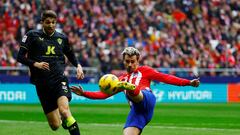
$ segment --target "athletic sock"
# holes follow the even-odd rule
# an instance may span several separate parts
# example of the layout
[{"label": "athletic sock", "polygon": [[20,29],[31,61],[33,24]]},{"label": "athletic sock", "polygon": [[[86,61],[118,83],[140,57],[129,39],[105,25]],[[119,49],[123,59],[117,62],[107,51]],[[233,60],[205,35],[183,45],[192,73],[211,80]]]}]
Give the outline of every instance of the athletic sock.
[{"label": "athletic sock", "polygon": [[64,129],[68,129],[68,127],[67,127],[65,122],[63,120],[62,122],[62,126]]},{"label": "athletic sock", "polygon": [[64,126],[62,127],[66,127],[69,131],[70,135],[80,135],[80,131],[78,125],[76,121],[73,117],[74,116],[71,116],[66,119],[64,121],[62,125]]},{"label": "athletic sock", "polygon": [[61,118],[62,122],[62,126],[64,129],[68,129],[67,125],[66,124],[67,121],[62,117]]},{"label": "athletic sock", "polygon": [[77,122],[75,122],[69,127],[68,128],[70,135],[80,135],[80,132]]}]

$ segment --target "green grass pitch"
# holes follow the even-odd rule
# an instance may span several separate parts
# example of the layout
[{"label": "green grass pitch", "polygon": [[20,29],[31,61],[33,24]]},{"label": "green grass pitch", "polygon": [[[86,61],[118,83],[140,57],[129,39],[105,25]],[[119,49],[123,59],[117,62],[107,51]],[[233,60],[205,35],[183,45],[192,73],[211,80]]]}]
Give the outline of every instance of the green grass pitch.
[{"label": "green grass pitch", "polygon": [[[146,126],[142,134],[145,135],[240,135],[240,104],[233,104],[219,103],[215,104],[205,103],[194,103],[190,104],[182,103],[177,104],[157,103],[157,104],[152,121]],[[126,104],[71,104],[71,111],[78,122],[81,130],[81,135],[122,135],[122,129],[130,107]],[[62,128],[56,131],[51,131],[47,124],[46,119],[43,113],[40,105],[20,105],[0,104],[0,134],[2,135],[6,134],[17,135],[66,135],[69,133]]]}]

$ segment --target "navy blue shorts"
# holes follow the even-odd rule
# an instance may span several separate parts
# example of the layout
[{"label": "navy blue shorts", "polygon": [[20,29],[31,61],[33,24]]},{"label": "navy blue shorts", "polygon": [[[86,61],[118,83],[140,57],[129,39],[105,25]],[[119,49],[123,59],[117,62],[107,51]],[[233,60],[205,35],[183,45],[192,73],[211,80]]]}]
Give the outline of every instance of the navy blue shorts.
[{"label": "navy blue shorts", "polygon": [[124,128],[131,127],[136,127],[141,130],[151,121],[153,114],[156,101],[156,98],[152,92],[148,90],[142,90],[143,96],[144,96],[142,101],[138,103],[136,103],[132,102],[131,109],[128,115],[127,120],[125,124]]}]

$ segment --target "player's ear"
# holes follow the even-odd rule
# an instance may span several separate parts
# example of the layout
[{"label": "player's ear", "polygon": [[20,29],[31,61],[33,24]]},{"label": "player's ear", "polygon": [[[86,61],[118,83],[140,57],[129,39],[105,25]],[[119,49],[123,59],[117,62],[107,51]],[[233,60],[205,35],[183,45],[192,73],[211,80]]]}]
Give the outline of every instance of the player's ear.
[{"label": "player's ear", "polygon": [[141,56],[138,56],[137,59],[138,62],[140,62],[142,58]]}]

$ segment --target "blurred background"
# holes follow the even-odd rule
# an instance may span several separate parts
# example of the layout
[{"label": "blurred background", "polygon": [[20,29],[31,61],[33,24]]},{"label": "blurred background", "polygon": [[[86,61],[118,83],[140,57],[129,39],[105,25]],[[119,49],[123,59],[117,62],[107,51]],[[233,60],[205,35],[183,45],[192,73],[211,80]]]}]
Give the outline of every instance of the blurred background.
[{"label": "blurred background", "polygon": [[85,79],[78,81],[75,77],[75,69],[72,65],[67,64],[65,73],[69,78],[71,83],[97,84],[99,77],[107,73],[111,73],[118,75],[124,72],[121,53],[125,47],[132,46],[138,48],[141,52],[141,65],[148,65],[162,72],[189,79],[200,77],[201,83],[220,83],[224,84],[240,82],[240,0],[212,0],[208,1],[202,0],[158,0],[154,1],[148,0],[66,0],[62,1],[56,0],[2,0],[0,3],[0,83],[29,83],[29,71],[27,67],[17,62],[16,59],[22,37],[31,29],[42,29],[40,17],[43,10],[50,9],[56,11],[58,18],[57,31],[64,33],[69,37],[70,44],[74,49],[74,51],[85,72]]},{"label": "blurred background", "polygon": [[[58,20],[57,31],[64,33],[69,37],[69,41],[85,71],[86,75],[84,82],[97,82],[99,76],[108,73],[121,74],[123,69],[121,61],[121,53],[124,47],[133,46],[139,49],[142,54],[142,59],[141,64],[151,66],[163,72],[172,74],[183,77],[194,77],[194,75],[216,77],[229,76],[236,77],[240,75],[239,69],[240,65],[240,2],[237,0],[212,0],[208,1],[200,0],[158,0],[154,1],[148,0],[66,0],[62,1],[56,0],[2,0],[0,3],[0,72],[1,80],[7,76],[24,76],[28,74],[28,69],[16,61],[17,53],[19,49],[19,43],[26,32],[32,29],[41,29],[40,15],[44,9],[51,9],[57,12]],[[70,65],[66,67],[66,74],[70,77],[75,75],[74,71]]]}]

